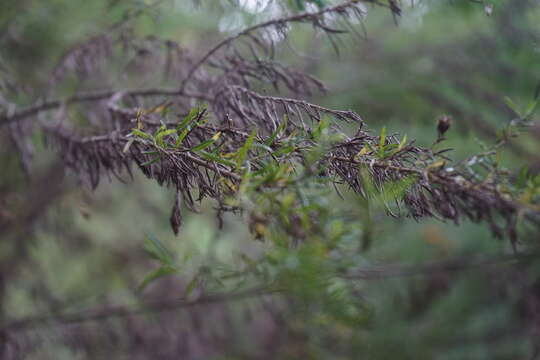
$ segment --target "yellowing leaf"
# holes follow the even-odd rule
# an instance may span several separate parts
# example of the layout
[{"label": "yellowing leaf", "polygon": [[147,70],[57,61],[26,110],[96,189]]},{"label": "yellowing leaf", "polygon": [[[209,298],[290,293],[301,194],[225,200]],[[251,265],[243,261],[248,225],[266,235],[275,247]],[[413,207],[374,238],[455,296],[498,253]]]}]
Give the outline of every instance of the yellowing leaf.
[{"label": "yellowing leaf", "polygon": [[428,171],[433,170],[437,170],[445,166],[446,162],[445,160],[439,160],[430,164],[427,168]]},{"label": "yellowing leaf", "polygon": [[221,132],[217,132],[217,133],[213,135],[211,139],[205,141],[196,146],[191,149],[193,151],[197,151],[205,149],[211,145],[216,141],[218,140],[221,134]]},{"label": "yellowing leaf", "polygon": [[217,141],[220,137],[221,135],[221,131],[220,131],[216,133],[212,138],[213,141]]},{"label": "yellowing leaf", "polygon": [[369,154],[370,149],[368,147],[364,146],[356,155],[355,158],[358,158],[367,154],[368,152]]}]

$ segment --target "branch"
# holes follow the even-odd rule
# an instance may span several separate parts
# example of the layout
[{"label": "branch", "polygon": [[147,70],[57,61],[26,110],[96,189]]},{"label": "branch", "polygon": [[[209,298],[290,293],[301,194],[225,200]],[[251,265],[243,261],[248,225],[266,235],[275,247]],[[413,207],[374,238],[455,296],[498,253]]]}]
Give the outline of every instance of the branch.
[{"label": "branch", "polygon": [[424,180],[427,184],[440,186],[444,189],[451,189],[455,192],[461,192],[475,199],[492,199],[501,204],[505,207],[511,209],[516,213],[526,216],[528,220],[540,225],[540,209],[535,206],[522,203],[500,193],[498,190],[483,183],[477,184],[470,182],[460,175],[454,176],[450,174],[435,170],[431,171],[429,168],[421,169],[394,165],[383,161],[363,161],[337,156],[328,156],[327,159],[335,161],[349,163],[387,170],[406,176],[413,174]]},{"label": "branch", "polygon": [[[122,318],[150,313],[164,312],[204,305],[237,301],[249,298],[283,293],[285,289],[280,289],[269,287],[256,287],[241,292],[225,293],[220,293],[204,296],[194,300],[189,300],[185,298],[148,301],[137,305],[112,305],[70,314],[54,314],[42,316],[31,316],[27,318],[13,321],[0,327],[0,333],[8,333],[19,332],[31,329],[106,320],[112,318]],[[415,265],[390,265],[368,268],[352,273],[340,275],[340,277],[349,280],[378,280],[387,278],[423,275],[429,275],[435,272],[447,272],[466,271],[474,269],[498,266],[512,266],[535,260],[539,257],[539,253],[526,253],[517,255],[504,255],[487,258],[457,258],[453,260]]]},{"label": "branch", "polygon": [[466,271],[474,269],[501,266],[513,266],[539,259],[540,253],[534,252],[528,253],[496,256],[494,257],[465,257],[439,262],[433,262],[416,265],[387,265],[360,270],[347,274],[341,276],[342,278],[352,280],[376,280],[388,278],[422,275],[429,275],[436,273]]},{"label": "branch", "polygon": [[[195,156],[190,151],[177,151],[158,149],[157,150],[168,156],[173,157],[179,155],[187,159],[200,166],[236,181],[242,181],[242,176],[222,167],[224,166],[212,161],[202,159]],[[94,143],[107,142],[121,142],[125,143],[129,142],[132,138],[118,134],[117,132],[112,132],[112,133],[104,135],[89,136],[80,138],[68,138],[69,142],[77,143],[81,145],[89,145]],[[228,129],[223,130],[228,132]]]},{"label": "branch", "polygon": [[260,101],[267,101],[280,104],[286,104],[299,106],[305,109],[311,109],[315,111],[333,115],[344,121],[352,122],[356,122],[363,125],[363,121],[361,117],[353,111],[334,110],[334,109],[327,108],[299,99],[262,95],[258,93],[241,86],[230,86],[228,89],[232,91],[237,90],[242,93],[247,95],[250,97]]},{"label": "branch", "polygon": [[186,85],[200,67],[219,50],[239,38],[260,29],[272,26],[281,25],[292,22],[301,22],[318,18],[327,13],[342,12],[351,7],[355,6],[362,1],[365,2],[377,4],[385,7],[376,0],[349,0],[335,6],[326,8],[316,12],[305,12],[300,14],[274,19],[264,22],[255,25],[247,28],[236,34],[224,39],[212,48],[199,60],[191,67],[181,84],[180,90],[183,91],[185,89]]},{"label": "branch", "polygon": [[13,122],[22,120],[35,115],[43,111],[47,111],[55,109],[67,104],[80,103],[98,101],[109,98],[118,93],[123,93],[124,96],[146,97],[163,96],[177,96],[200,99],[210,101],[211,99],[204,94],[196,93],[188,93],[178,90],[153,88],[155,89],[148,89],[124,91],[120,90],[108,90],[89,93],[82,93],[63,99],[59,99],[47,101],[40,104],[36,104],[15,112],[11,115],[5,114],[0,114],[0,127],[7,125]]},{"label": "branch", "polygon": [[[404,147],[402,152],[389,159],[382,160],[366,155],[359,158],[355,155],[367,144],[380,141],[379,137],[373,137],[363,132],[360,137],[335,145],[331,151],[322,158],[320,164],[322,168],[327,167],[342,180],[349,184],[354,191],[365,196],[366,192],[364,181],[358,172],[358,164],[370,170],[370,177],[378,184],[395,181],[413,175],[418,179],[402,198],[395,198],[408,207],[409,214],[416,218],[431,216],[458,222],[460,218],[467,218],[475,222],[484,221],[488,222],[497,237],[502,237],[505,231],[514,245],[517,240],[515,232],[517,218],[523,216],[533,223],[540,224],[540,210],[537,206],[520,202],[499,191],[496,186],[485,182],[479,183],[472,182],[458,172],[448,172],[442,168],[431,168],[429,160],[421,160],[417,154],[425,150],[411,145]],[[199,166],[237,182],[241,181],[242,175],[238,170],[208,159],[203,159],[195,152],[190,152],[189,148],[176,150],[156,148],[170,161],[168,166],[160,168],[160,176],[150,172],[146,175],[156,178],[160,183],[164,179],[171,179],[171,174],[177,174],[181,177],[187,173],[197,176],[191,171]],[[117,133],[80,138],[67,138],[68,142],[90,145],[100,142],[128,142],[130,138]],[[299,100],[251,95],[274,101],[288,101],[306,106],[315,107],[320,111],[336,112]],[[504,230],[496,220],[494,214],[500,214],[506,222]],[[132,154],[132,159],[139,163],[151,160],[145,158],[141,159],[138,152]],[[187,183],[177,183],[177,188],[188,189]],[[84,151],[84,156],[95,156],[95,151]],[[237,145],[225,151],[230,152],[238,151]],[[342,116],[352,117],[351,112],[342,112]],[[204,139],[210,136],[205,133],[196,135]],[[245,139],[247,134],[242,132],[235,134]],[[213,187],[203,175],[203,183]],[[122,162],[128,161],[125,155],[121,153]],[[80,164],[81,156],[76,156],[76,164]],[[302,157],[302,150],[297,154]],[[209,133],[216,133],[215,129]],[[118,152],[120,147],[113,151]]]},{"label": "branch", "polygon": [[[206,161],[198,158],[192,155],[188,152],[182,152],[183,157],[184,156],[195,163],[208,169],[214,171],[218,173],[226,176],[232,179],[237,181],[241,181],[243,177],[231,171],[221,168],[222,167],[218,168],[218,164],[214,162]],[[214,163],[214,166],[210,165]]]},{"label": "branch", "polygon": [[180,298],[142,302],[137,305],[114,305],[104,306],[75,313],[63,313],[40,316],[31,316],[27,318],[13,321],[0,327],[0,334],[18,332],[41,327],[50,327],[96,321],[100,321],[112,318],[122,318],[150,313],[156,313],[188,308],[204,305],[237,301],[250,298],[276,294],[282,291],[279,289],[264,287],[256,287],[242,291],[229,293],[219,293],[203,296],[194,300],[189,300],[186,298]]}]

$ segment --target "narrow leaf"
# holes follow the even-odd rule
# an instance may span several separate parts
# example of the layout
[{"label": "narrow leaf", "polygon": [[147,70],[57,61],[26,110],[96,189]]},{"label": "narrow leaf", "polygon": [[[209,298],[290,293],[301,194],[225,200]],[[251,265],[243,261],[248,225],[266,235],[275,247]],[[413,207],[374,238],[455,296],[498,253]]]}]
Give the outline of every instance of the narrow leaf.
[{"label": "narrow leaf", "polygon": [[166,265],[164,265],[146,275],[145,277],[139,286],[138,285],[137,291],[142,291],[149,284],[155,280],[162,277],[176,273],[178,269],[172,266]]},{"label": "narrow leaf", "polygon": [[212,138],[201,143],[191,149],[191,151],[197,151],[205,149],[211,145],[216,141],[218,140],[221,134],[221,132],[217,132]]},{"label": "narrow leaf", "polygon": [[379,148],[378,155],[379,153],[379,158],[384,158],[385,150],[386,137],[387,131],[386,127],[383,127],[381,130],[379,142]]},{"label": "narrow leaf", "polygon": [[133,129],[132,130],[132,134],[133,134],[141,138],[148,139],[152,139],[152,137],[151,135],[140,130],[136,128],[135,128]]},{"label": "narrow leaf", "polygon": [[520,116],[521,117],[520,111],[518,109],[517,105],[508,97],[504,97],[504,100],[507,106],[516,114]]},{"label": "narrow leaf", "polygon": [[183,129],[194,120],[199,113],[200,112],[199,108],[192,108],[187,116],[177,125],[176,130],[179,131]]},{"label": "narrow leaf", "polygon": [[161,156],[158,156],[154,158],[143,163],[141,163],[141,166],[147,166],[152,164],[156,162],[161,159]]},{"label": "narrow leaf", "polygon": [[199,151],[198,154],[203,158],[207,160],[231,167],[233,167],[237,164],[235,162],[228,160],[215,154],[204,151]]},{"label": "narrow leaf", "polygon": [[157,260],[164,265],[168,265],[173,266],[174,261],[174,257],[172,253],[158,238],[151,234],[147,232],[146,237],[144,244],[144,248],[147,253],[152,257]]},{"label": "narrow leaf", "polygon": [[246,141],[243,145],[238,151],[237,153],[236,164],[237,168],[241,167],[247,155],[250,148],[251,148],[256,135],[256,131],[254,128]]}]

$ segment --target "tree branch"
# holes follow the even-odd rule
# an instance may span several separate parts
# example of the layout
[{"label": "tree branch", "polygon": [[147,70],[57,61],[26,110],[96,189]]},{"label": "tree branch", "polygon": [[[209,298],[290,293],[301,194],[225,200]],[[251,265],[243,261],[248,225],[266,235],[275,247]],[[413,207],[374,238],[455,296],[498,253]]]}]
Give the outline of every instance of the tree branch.
[{"label": "tree branch", "polygon": [[33,316],[23,319],[15,320],[0,327],[0,333],[9,333],[18,332],[41,327],[48,327],[81,323],[95,321],[99,321],[112,318],[122,318],[130,316],[171,311],[178,309],[188,308],[205,305],[228,302],[238,301],[250,298],[276,294],[282,291],[279,289],[264,287],[256,287],[242,291],[229,293],[219,293],[203,296],[194,300],[190,300],[186,298],[179,298],[141,302],[139,305],[111,305],[74,313],[63,313],[40,316]]},{"label": "tree branch", "polygon": [[384,4],[380,4],[377,0],[349,0],[335,6],[326,8],[316,12],[305,12],[300,14],[274,19],[254,25],[245,29],[238,33],[224,39],[213,47],[199,60],[191,67],[181,84],[180,88],[181,92],[185,89],[186,85],[192,78],[196,71],[210,58],[219,50],[241,37],[260,29],[272,26],[281,25],[292,22],[301,22],[312,19],[318,18],[327,13],[340,12],[344,11],[348,8],[356,5],[361,2],[377,4],[381,6],[385,6]]},{"label": "tree branch", "polygon": [[[41,316],[31,316],[27,318],[13,321],[0,327],[0,333],[13,333],[43,327],[49,327],[97,321],[113,318],[121,318],[151,313],[164,312],[218,303],[238,301],[250,298],[282,293],[284,289],[269,287],[256,287],[239,292],[221,293],[203,296],[193,301],[183,298],[149,301],[136,305],[111,305],[74,313],[64,313]],[[377,280],[389,278],[423,275],[429,275],[435,273],[464,271],[499,266],[514,266],[538,259],[540,253],[524,253],[524,254],[477,258],[473,257],[458,258],[446,261],[428,263],[416,265],[386,265],[368,268],[347,274],[339,275],[339,277],[349,280]]]},{"label": "tree branch", "polygon": [[510,254],[491,257],[462,257],[440,262],[432,262],[414,265],[384,265],[366,269],[342,275],[341,278],[352,280],[376,280],[388,278],[403,277],[421,275],[429,275],[435,273],[439,273],[465,271],[476,269],[504,266],[513,266],[536,260],[540,257],[540,253],[535,252],[530,253],[516,254]]},{"label": "tree branch", "polygon": [[35,115],[43,111],[47,111],[55,109],[67,104],[80,103],[98,101],[109,98],[118,93],[122,93],[126,96],[144,97],[165,96],[179,96],[191,98],[195,98],[208,101],[211,100],[208,96],[198,93],[188,93],[178,90],[153,88],[155,89],[128,90],[130,91],[114,90],[107,90],[95,92],[77,94],[66,98],[47,101],[40,104],[36,104],[15,112],[11,115],[7,114],[0,114],[0,127],[7,125],[13,122],[22,120]]}]

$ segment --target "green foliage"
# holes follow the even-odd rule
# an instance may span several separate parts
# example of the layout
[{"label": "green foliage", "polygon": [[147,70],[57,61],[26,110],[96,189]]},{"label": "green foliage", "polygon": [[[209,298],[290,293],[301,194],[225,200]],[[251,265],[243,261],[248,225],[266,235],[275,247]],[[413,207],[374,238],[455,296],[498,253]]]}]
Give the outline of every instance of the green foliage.
[{"label": "green foliage", "polygon": [[144,245],[144,249],[151,257],[159,262],[160,267],[146,275],[140,284],[137,290],[142,291],[150,283],[162,277],[173,274],[178,272],[180,270],[175,266],[174,255],[154,234],[147,233]]},{"label": "green foliage", "polygon": [[[215,126],[213,114],[200,105],[178,113],[171,104],[142,105],[130,121],[127,138],[114,143],[125,157],[141,152],[143,169],[152,174],[172,160],[191,157],[216,187],[198,187],[193,198],[218,189],[224,198],[222,204],[208,199],[194,206],[184,194],[158,187],[133,171],[133,184],[104,183],[90,196],[67,181],[60,194],[53,193],[55,182],[46,178],[25,182],[13,152],[17,140],[25,139],[15,131],[1,138],[0,213],[1,332],[16,346],[6,348],[27,350],[35,358],[115,358],[128,357],[338,359],[360,358],[453,359],[528,359],[538,346],[533,335],[539,321],[530,306],[538,303],[538,229],[525,221],[527,211],[540,212],[540,175],[537,170],[539,145],[531,128],[538,122],[538,95],[530,102],[538,71],[537,50],[528,34],[536,31],[540,11],[530,4],[502,0],[490,2],[415,2],[415,7],[404,6],[396,28],[388,11],[391,1],[381,1],[385,8],[370,7],[364,24],[351,24],[362,36],[365,25],[369,41],[356,41],[363,51],[348,52],[345,46],[339,59],[329,50],[333,46],[299,27],[291,27],[290,41],[296,51],[276,46],[276,59],[314,70],[336,90],[314,98],[323,105],[358,109],[369,125],[381,131],[345,159],[357,172],[351,182],[361,183],[361,194],[328,170],[328,151],[345,140],[334,130],[339,126],[350,139],[356,131],[328,116],[303,128],[294,128],[295,117],[286,115],[270,130],[253,126],[232,143],[229,134],[238,129]],[[0,6],[1,45],[12,36],[25,41],[9,42],[0,54],[0,116],[8,112],[3,97],[18,105],[32,102],[26,92],[45,93],[46,67],[77,39],[121,18],[124,9],[143,10],[148,2],[97,1],[90,3],[57,0],[49,2],[8,2]],[[507,241],[495,241],[488,228],[457,218],[459,225],[431,220],[392,219],[416,191],[429,179],[448,179],[458,173],[453,194],[477,189],[478,198],[464,197],[464,204],[476,204],[489,191],[520,207],[516,221],[524,257],[513,258]],[[202,11],[180,2],[159,12],[159,22],[151,22],[152,12],[135,21],[135,33],[164,35],[191,46],[204,33],[201,49],[225,34],[212,31],[243,2],[201,1]],[[437,156],[403,161],[413,171],[397,178],[389,167],[415,144],[425,145]],[[184,223],[174,239],[167,224],[171,191],[179,199]],[[85,106],[78,104],[68,109],[66,117],[39,118],[39,123],[92,123],[82,115]],[[331,0],[280,1],[295,12],[311,11],[338,4]],[[442,142],[435,141],[437,116],[451,113],[455,123]],[[133,87],[121,81],[122,64],[105,70],[119,89]],[[12,95],[3,67],[15,80],[27,79],[18,94]],[[69,78],[58,91],[69,96],[81,84]],[[47,157],[36,160],[40,168],[47,168],[52,155],[38,147]],[[263,12],[248,15],[257,21],[277,16]],[[447,189],[434,186],[425,195],[446,194]],[[150,127],[146,120],[157,115],[166,121]],[[327,16],[324,25],[332,28],[344,25]],[[88,77],[91,91],[104,85],[91,83],[98,71]],[[470,259],[500,259],[504,261],[481,263]],[[63,160],[85,166],[77,156]],[[125,63],[138,57],[131,53]],[[153,229],[143,237],[142,229]]]}]

